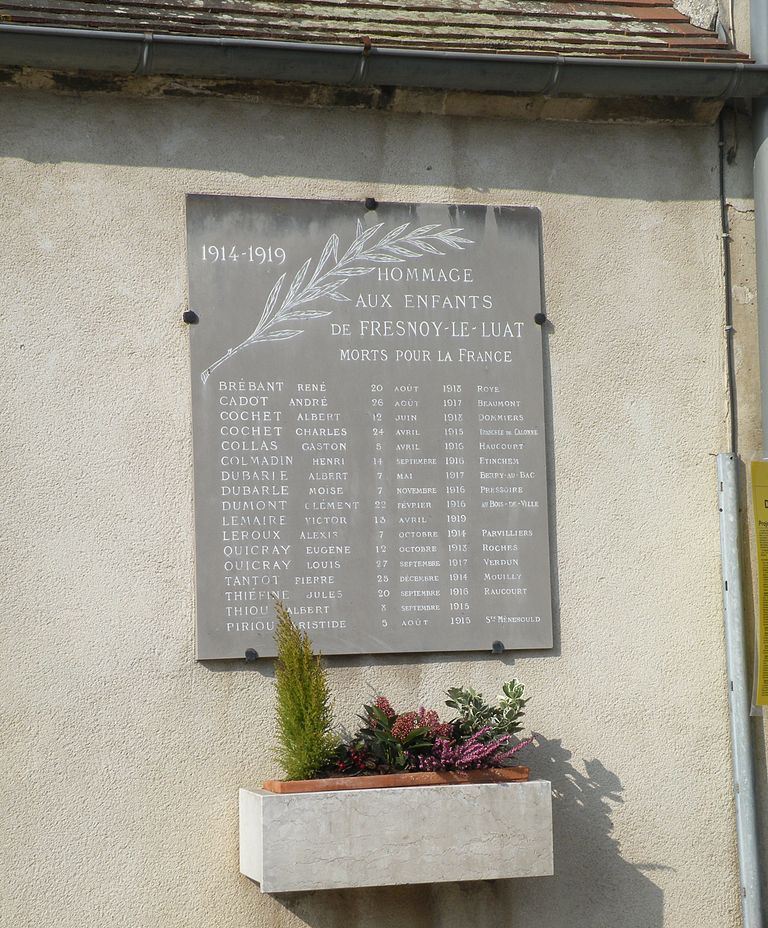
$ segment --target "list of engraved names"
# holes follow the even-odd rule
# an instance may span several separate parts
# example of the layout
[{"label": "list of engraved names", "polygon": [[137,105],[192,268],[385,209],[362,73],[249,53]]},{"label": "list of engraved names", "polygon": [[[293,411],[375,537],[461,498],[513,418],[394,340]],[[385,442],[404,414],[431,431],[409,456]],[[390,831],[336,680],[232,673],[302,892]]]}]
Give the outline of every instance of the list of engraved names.
[{"label": "list of engraved names", "polygon": [[358,203],[195,197],[188,198],[190,305],[201,321],[191,329],[197,559],[198,657],[242,657],[250,647],[261,656],[274,655],[274,596],[281,598],[324,654],[488,650],[498,641],[507,649],[552,646],[541,332],[533,317],[540,309],[539,215],[530,209],[383,204],[371,212]]}]

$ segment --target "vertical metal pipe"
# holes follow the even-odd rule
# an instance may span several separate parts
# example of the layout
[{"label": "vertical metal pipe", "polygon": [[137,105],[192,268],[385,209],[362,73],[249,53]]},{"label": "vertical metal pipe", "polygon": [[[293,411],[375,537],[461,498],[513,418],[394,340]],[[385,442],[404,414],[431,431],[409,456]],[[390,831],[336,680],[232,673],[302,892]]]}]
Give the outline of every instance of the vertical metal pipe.
[{"label": "vertical metal pipe", "polygon": [[763,924],[758,839],[750,715],[751,703],[747,667],[747,652],[744,625],[742,579],[741,575],[738,464],[736,455],[732,453],[717,454],[718,493],[720,516],[720,536],[723,578],[723,596],[733,764],[733,773],[744,928],[762,928]]},{"label": "vertical metal pipe", "polygon": [[729,212],[726,190],[726,137],[724,109],[720,114],[718,121],[719,179],[719,186],[723,256],[723,271],[725,294],[725,321],[727,374],[730,428],[730,439],[729,452],[737,453],[738,447],[738,397],[734,340],[731,242]]},{"label": "vertical metal pipe", "polygon": [[[764,456],[768,447],[768,98],[756,97],[752,102],[753,158],[753,178],[755,217],[759,356],[761,376],[761,401],[762,443]],[[750,0],[750,53],[757,64],[768,64],[768,0]]]},{"label": "vertical metal pipe", "polygon": [[[759,360],[761,376],[761,404],[762,444],[764,457],[768,449],[768,98],[755,98],[752,103],[753,143],[754,158],[753,167],[753,178],[755,217],[758,336],[759,342]],[[768,23],[765,27],[768,37]]]}]

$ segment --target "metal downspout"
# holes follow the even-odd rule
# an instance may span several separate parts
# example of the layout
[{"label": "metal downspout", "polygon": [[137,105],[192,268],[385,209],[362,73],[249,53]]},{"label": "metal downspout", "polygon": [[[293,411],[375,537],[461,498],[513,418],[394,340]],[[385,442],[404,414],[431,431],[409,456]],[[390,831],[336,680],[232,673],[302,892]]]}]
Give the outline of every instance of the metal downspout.
[{"label": "metal downspout", "polygon": [[717,454],[718,493],[723,584],[723,595],[733,775],[743,922],[744,928],[763,928],[761,881],[751,730],[749,682],[744,614],[740,550],[741,523],[739,505],[738,457],[734,452]]},{"label": "metal downspout", "polygon": [[[755,785],[746,625],[744,615],[740,547],[741,521],[737,448],[733,445],[729,454],[718,454],[717,463],[725,630],[737,837],[744,928],[763,928],[762,890]],[[752,101],[754,162],[753,173],[755,216],[758,326],[763,454],[768,446],[768,100],[757,95]],[[768,0],[750,0],[751,55],[758,66],[768,64]],[[724,138],[721,130],[720,143],[722,164]],[[720,190],[725,210],[724,190]],[[727,213],[724,218],[727,235]],[[731,416],[737,415],[732,405]]]},{"label": "metal downspout", "polygon": [[[756,247],[757,299],[759,352],[761,379],[761,412],[763,456],[768,456],[768,98],[754,98],[752,105],[754,164],[753,169]],[[751,0],[750,11],[751,54],[757,64],[768,64],[768,0]]]}]

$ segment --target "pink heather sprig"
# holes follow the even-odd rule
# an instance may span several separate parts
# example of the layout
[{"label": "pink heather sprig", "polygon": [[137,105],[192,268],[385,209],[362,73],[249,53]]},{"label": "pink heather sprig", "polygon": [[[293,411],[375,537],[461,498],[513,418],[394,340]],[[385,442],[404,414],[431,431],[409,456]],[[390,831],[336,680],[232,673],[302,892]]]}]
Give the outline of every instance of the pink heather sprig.
[{"label": "pink heather sprig", "polygon": [[522,748],[531,743],[532,738],[511,746],[509,736],[502,736],[485,741],[481,740],[490,731],[490,726],[486,726],[462,742],[456,743],[444,737],[437,737],[432,752],[418,758],[418,766],[420,770],[432,771],[445,770],[464,770],[485,768],[495,766],[510,758]]},{"label": "pink heather sprig", "polygon": [[497,754],[493,758],[494,765],[499,764],[515,755],[519,750],[532,744],[534,739],[532,738],[528,738]]}]

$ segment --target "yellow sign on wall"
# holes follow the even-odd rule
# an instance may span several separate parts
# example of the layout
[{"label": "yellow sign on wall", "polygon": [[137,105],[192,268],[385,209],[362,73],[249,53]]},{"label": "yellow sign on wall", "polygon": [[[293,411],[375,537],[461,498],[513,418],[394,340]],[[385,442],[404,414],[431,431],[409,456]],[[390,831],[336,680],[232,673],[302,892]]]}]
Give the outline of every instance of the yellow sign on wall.
[{"label": "yellow sign on wall", "polygon": [[755,704],[759,706],[768,706],[768,461],[753,461],[751,465],[753,512],[757,550],[758,577],[759,581],[758,608],[756,618],[756,665]]}]

